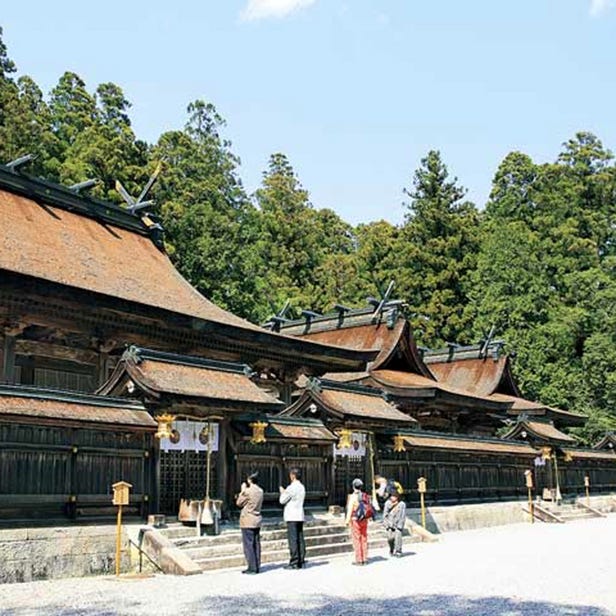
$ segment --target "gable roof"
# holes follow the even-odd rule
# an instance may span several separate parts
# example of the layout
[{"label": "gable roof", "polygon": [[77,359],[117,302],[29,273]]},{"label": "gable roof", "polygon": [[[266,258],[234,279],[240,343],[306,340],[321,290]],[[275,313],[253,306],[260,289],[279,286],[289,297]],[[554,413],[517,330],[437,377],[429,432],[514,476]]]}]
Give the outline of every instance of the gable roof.
[{"label": "gable roof", "polygon": [[260,344],[300,358],[318,358],[321,364],[325,358],[332,367],[361,368],[377,354],[295,340],[259,327],[219,307],[199,293],[175,268],[163,249],[160,227],[146,215],[132,214],[123,208],[76,194],[65,187],[15,173],[0,164],[0,272],[4,271],[169,312],[200,321],[195,327],[196,331],[203,326],[202,322],[212,322],[232,337],[253,340]]},{"label": "gable roof", "polygon": [[536,441],[540,443],[547,443],[561,445],[568,445],[575,444],[576,440],[572,437],[562,432],[555,427],[552,422],[534,420],[526,418],[521,418],[502,438],[506,440],[521,439],[527,439]]},{"label": "gable roof", "polygon": [[39,198],[29,198],[0,188],[0,208],[2,223],[0,227],[0,268],[13,272],[190,316],[253,330],[260,328],[220,308],[205,298],[180,275],[164,252],[152,241],[145,223],[138,217],[110,204],[90,203],[91,209],[87,211],[70,210],[56,205],[51,205]]},{"label": "gable roof", "polygon": [[233,422],[233,426],[245,437],[251,435],[250,423],[257,420],[266,423],[265,436],[267,440],[276,441],[302,441],[310,444],[319,443],[323,444],[336,442],[339,438],[318,419],[301,417],[285,417],[278,415],[261,415],[242,415]]},{"label": "gable roof", "polygon": [[508,413],[511,415],[518,415],[522,413],[527,413],[534,416],[546,417],[566,426],[583,425],[587,420],[587,416],[567,411],[521,398],[504,394],[496,393],[490,396],[491,399],[513,403]]},{"label": "gable roof", "polygon": [[403,401],[428,403],[432,401],[452,407],[474,407],[477,411],[484,410],[506,413],[512,405],[511,400],[497,399],[491,396],[483,396],[451,387],[447,384],[435,381],[414,373],[395,370],[380,369],[368,372],[346,373],[327,373],[323,378],[338,382],[356,383],[377,388],[384,391],[402,404]]},{"label": "gable roof", "polygon": [[250,380],[251,372],[247,365],[208,360],[196,357],[173,354],[132,346],[125,352],[108,381],[100,388],[99,393],[103,394],[128,392],[129,381],[143,391],[148,398],[156,400],[166,397],[189,399],[199,399],[205,404],[224,408],[249,403],[263,409],[279,410],[284,404],[269,395]]},{"label": "gable roof", "polygon": [[362,351],[374,350],[378,353],[368,366],[372,370],[388,367],[414,372],[432,380],[433,376],[422,360],[412,335],[408,322],[399,311],[397,306],[386,308],[377,313],[373,307],[329,314],[298,321],[291,321],[280,326],[281,333],[316,342]]},{"label": "gable roof", "polygon": [[593,449],[608,449],[612,451],[616,451],[616,434],[613,432],[607,432],[594,446],[593,444]]},{"label": "gable roof", "polygon": [[153,431],[156,429],[157,424],[141,403],[136,401],[69,392],[21,386],[0,385],[0,417],[5,420],[40,424],[53,419],[54,424],[115,427]]},{"label": "gable roof", "polygon": [[310,412],[309,408],[313,403],[333,417],[342,420],[350,420],[374,422],[381,424],[405,425],[409,426],[417,423],[415,419],[398,410],[393,404],[389,403],[381,393],[377,390],[356,385],[339,383],[322,379],[312,379],[298,400],[281,412],[281,416],[302,416],[305,412]]},{"label": "gable roof", "polygon": [[433,352],[424,354],[424,359],[436,379],[458,389],[462,389],[478,395],[488,396],[499,391],[519,397],[519,391],[512,376],[509,356],[499,356],[495,358],[490,356],[465,358],[450,354],[437,354]]},{"label": "gable roof", "polygon": [[500,402],[509,403],[510,407],[508,413],[513,416],[521,413],[553,419],[563,426],[583,425],[587,421],[587,416],[552,407],[523,398],[514,379],[509,356],[501,354],[501,344],[482,349],[480,345],[461,347],[451,346],[447,349],[433,350],[424,354],[424,360],[439,382]]}]

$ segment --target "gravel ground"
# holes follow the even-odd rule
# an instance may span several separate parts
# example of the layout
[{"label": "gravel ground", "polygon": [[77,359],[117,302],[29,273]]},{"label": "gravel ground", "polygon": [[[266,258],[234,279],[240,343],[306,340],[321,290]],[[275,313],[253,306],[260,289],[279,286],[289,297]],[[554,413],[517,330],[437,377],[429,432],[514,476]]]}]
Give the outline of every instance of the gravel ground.
[{"label": "gravel ground", "polygon": [[348,556],[312,563],[303,571],[286,571],[277,566],[268,566],[259,576],[243,576],[238,570],[183,578],[158,576],[145,579],[125,578],[85,578],[0,586],[0,614],[70,616],[85,614],[123,615],[212,614],[227,616],[282,614],[303,616],[348,615],[359,613],[434,616],[468,614],[510,616],[526,615],[549,616],[562,615],[603,616],[616,613],[616,519],[616,515],[607,518],[572,522],[564,525],[526,524],[448,534],[437,544],[415,544],[407,546],[407,556],[391,561],[383,552],[373,553],[367,567],[351,567]]}]

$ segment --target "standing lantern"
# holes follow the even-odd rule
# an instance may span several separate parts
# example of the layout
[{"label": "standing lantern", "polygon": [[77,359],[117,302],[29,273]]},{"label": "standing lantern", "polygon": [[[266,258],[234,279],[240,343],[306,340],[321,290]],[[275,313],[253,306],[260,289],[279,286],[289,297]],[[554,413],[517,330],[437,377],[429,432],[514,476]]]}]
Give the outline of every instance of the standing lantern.
[{"label": "standing lantern", "polygon": [[534,506],[532,496],[532,492],[534,487],[533,482],[533,476],[531,470],[527,470],[524,472],[526,485],[528,492],[528,496],[529,510],[531,523],[534,523]]},{"label": "standing lantern", "polygon": [[589,491],[590,487],[590,479],[589,475],[585,475],[584,477],[584,481],[586,496],[586,503],[588,508],[590,508],[590,495]]},{"label": "standing lantern", "polygon": [[121,550],[122,518],[122,507],[129,504],[130,492],[132,485],[124,481],[120,481],[112,485],[113,495],[112,504],[118,506],[117,521],[116,548],[116,576],[119,576],[120,572]]},{"label": "standing lantern", "polygon": [[427,490],[427,479],[423,477],[417,478],[418,491],[420,495],[422,525],[425,530],[426,528],[426,524],[425,501],[425,494]]}]

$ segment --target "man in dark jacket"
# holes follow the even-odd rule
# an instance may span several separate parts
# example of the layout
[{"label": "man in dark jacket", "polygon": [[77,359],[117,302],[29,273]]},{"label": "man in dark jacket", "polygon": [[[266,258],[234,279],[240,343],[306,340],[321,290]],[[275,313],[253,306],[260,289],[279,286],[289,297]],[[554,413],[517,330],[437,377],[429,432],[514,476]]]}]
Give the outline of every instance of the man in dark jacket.
[{"label": "man in dark jacket", "polygon": [[406,519],[406,505],[401,499],[397,491],[392,491],[388,500],[385,502],[383,514],[383,524],[386,530],[391,555],[398,557],[402,556],[402,535],[405,527]]},{"label": "man in dark jacket", "polygon": [[247,563],[247,569],[241,572],[245,574],[255,574],[259,573],[260,567],[261,549],[260,540],[260,529],[262,521],[261,509],[263,502],[263,489],[257,485],[258,473],[255,472],[248,476],[246,483],[242,483],[241,487],[241,491],[236,500],[236,505],[242,508],[240,515],[240,526],[242,534],[243,549]]}]

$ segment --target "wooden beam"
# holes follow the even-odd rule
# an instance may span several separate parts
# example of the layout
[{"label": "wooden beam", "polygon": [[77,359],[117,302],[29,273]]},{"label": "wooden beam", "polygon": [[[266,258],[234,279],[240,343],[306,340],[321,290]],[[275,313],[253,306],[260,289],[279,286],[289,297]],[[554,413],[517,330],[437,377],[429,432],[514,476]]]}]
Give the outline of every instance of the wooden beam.
[{"label": "wooden beam", "polygon": [[15,350],[16,354],[25,355],[41,356],[87,364],[97,364],[99,354],[93,351],[48,343],[21,339],[16,341]]}]

